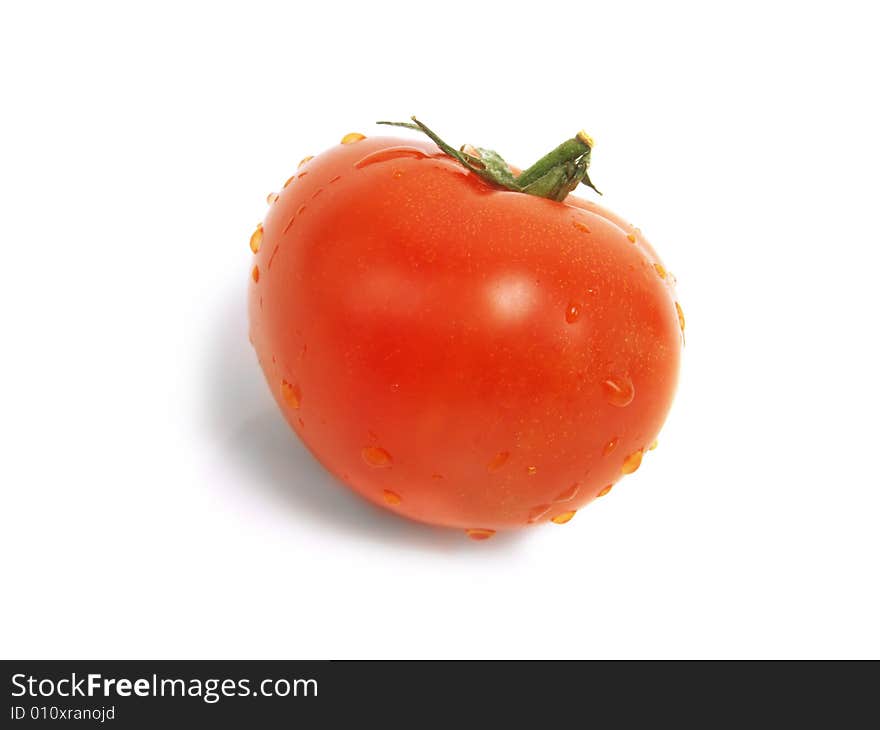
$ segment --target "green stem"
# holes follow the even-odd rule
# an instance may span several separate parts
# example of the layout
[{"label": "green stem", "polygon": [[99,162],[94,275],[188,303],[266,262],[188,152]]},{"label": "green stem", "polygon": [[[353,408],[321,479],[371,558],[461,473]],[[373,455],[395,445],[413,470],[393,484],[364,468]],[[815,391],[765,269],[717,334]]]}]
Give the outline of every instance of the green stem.
[{"label": "green stem", "polygon": [[559,145],[521,173],[518,177],[514,176],[505,160],[495,151],[483,148],[455,149],[415,117],[409,122],[392,122],[382,121],[377,124],[403,127],[424,133],[446,154],[491,184],[504,189],[561,201],[581,182],[601,194],[590,181],[588,174],[593,140],[583,131]]}]

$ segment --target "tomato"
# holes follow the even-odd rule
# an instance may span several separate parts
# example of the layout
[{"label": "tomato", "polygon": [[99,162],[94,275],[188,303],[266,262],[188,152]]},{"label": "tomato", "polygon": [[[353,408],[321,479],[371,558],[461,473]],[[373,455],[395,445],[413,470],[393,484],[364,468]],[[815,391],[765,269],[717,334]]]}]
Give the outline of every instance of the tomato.
[{"label": "tomato", "polygon": [[270,210],[250,241],[254,254],[249,293],[250,335],[269,386],[290,426],[325,467],[364,497],[403,516],[428,523],[461,528],[478,540],[501,530],[550,521],[561,523],[640,465],[643,453],[653,445],[673,400],[685,325],[670,276],[640,232],[597,205],[570,195],[561,202],[496,187],[427,140],[347,135],[341,144],[304,161],[277,196],[270,196]]}]

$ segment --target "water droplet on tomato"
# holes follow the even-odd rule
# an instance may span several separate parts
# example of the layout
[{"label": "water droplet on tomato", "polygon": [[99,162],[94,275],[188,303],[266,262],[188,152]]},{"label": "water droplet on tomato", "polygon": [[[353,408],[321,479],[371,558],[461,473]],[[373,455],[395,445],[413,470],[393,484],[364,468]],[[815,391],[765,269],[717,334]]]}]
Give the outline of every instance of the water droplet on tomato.
[{"label": "water droplet on tomato", "polygon": [[329,180],[329,184],[335,183],[336,182],[340,180],[342,176],[341,175],[337,175],[335,176]]},{"label": "water droplet on tomato", "polygon": [[412,146],[401,145],[382,149],[368,154],[353,164],[355,168],[361,169],[370,165],[397,159],[404,158],[424,159],[430,157],[427,153],[420,149]]},{"label": "water droplet on tomato", "polygon": [[564,524],[570,521],[576,514],[576,510],[571,510],[557,515],[551,518],[551,521],[556,524]]},{"label": "water droplet on tomato", "polygon": [[394,170],[391,176],[395,178],[395,179],[399,179],[403,177],[404,173],[402,170]]},{"label": "water droplet on tomato", "polygon": [[307,207],[306,204],[301,204],[297,210],[290,218],[285,225],[282,231],[283,234],[286,234],[293,225],[296,220],[299,216],[303,214]]},{"label": "water droplet on tomato", "polygon": [[565,318],[568,323],[573,323],[579,318],[581,311],[579,304],[574,302],[569,304],[566,310]]},{"label": "water droplet on tomato", "polygon": [[531,509],[528,516],[528,523],[531,524],[536,522],[547,514],[551,508],[551,505],[547,504],[542,504]]},{"label": "water droplet on tomato", "polygon": [[604,456],[610,455],[615,449],[619,442],[619,438],[615,437],[608,442],[604,447],[602,452]]},{"label": "water droplet on tomato", "polygon": [[624,407],[630,404],[634,397],[634,386],[631,380],[628,376],[615,376],[604,381],[602,385],[605,398],[608,403],[617,407]]},{"label": "water droplet on tomato", "polygon": [[635,243],[636,241],[636,235],[633,233],[629,233],[628,235],[627,233],[627,238],[631,243]]},{"label": "water droplet on tomato", "polygon": [[288,406],[294,409],[300,409],[301,393],[298,385],[292,384],[286,380],[282,380],[280,388],[283,399]]},{"label": "water droplet on tomato", "polygon": [[677,300],[675,306],[680,326],[681,331],[684,332],[685,328],[685,319],[683,311],[681,306]]},{"label": "water droplet on tomato", "polygon": [[270,192],[266,198],[267,204],[271,205],[275,203],[280,197],[278,193]]},{"label": "water droplet on tomato", "polygon": [[529,476],[533,476],[537,474],[537,467],[535,466],[531,466],[527,467],[527,473]]},{"label": "water droplet on tomato", "polygon": [[591,232],[587,225],[579,221],[574,221],[573,224],[576,229],[584,233],[589,233]]},{"label": "water droplet on tomato", "polygon": [[323,192],[323,188],[319,188],[312,194],[311,199],[315,199],[316,198]]},{"label": "water droplet on tomato", "polygon": [[280,244],[275,246],[275,247],[271,255],[267,265],[267,269],[271,269],[274,260],[280,248]]},{"label": "water droplet on tomato", "polygon": [[386,503],[390,505],[397,505],[401,503],[401,497],[396,493],[390,490],[383,490],[383,498]]},{"label": "water droplet on tomato", "polygon": [[506,451],[500,451],[490,461],[487,468],[489,472],[495,472],[504,466],[509,459],[510,453]]},{"label": "water droplet on tomato", "polygon": [[255,265],[252,270],[251,274],[252,278],[255,283],[258,283],[260,276],[260,272],[258,266]]},{"label": "water droplet on tomato", "polygon": [[659,440],[655,439],[648,448],[649,451],[652,451],[656,449],[658,445],[658,441]]},{"label": "water droplet on tomato", "polygon": [[310,155],[305,157],[298,163],[297,168],[298,169],[302,167],[311,160],[315,157]]},{"label": "water droplet on tomato", "polygon": [[377,468],[386,468],[391,466],[392,462],[392,457],[387,451],[379,447],[373,446],[362,448],[362,458],[369,466]]},{"label": "water droplet on tomato", "polygon": [[658,263],[654,263],[653,266],[654,269],[660,278],[666,280],[667,278],[667,272],[665,268],[662,264]]},{"label": "water droplet on tomato", "polygon": [[263,235],[263,228],[262,224],[258,224],[250,239],[249,245],[251,250],[255,255],[259,251],[262,243]]},{"label": "water droplet on tomato", "polygon": [[640,449],[627,456],[624,460],[621,470],[623,474],[630,474],[636,471],[639,467],[642,461],[643,451]]},{"label": "water droplet on tomato", "polygon": [[352,132],[345,135],[341,140],[341,144],[352,144],[360,141],[365,139],[365,135],[356,132]]},{"label": "water droplet on tomato", "polygon": [[612,489],[613,485],[608,485],[599,491],[596,496],[598,497],[602,497],[607,495]]},{"label": "water droplet on tomato", "polygon": [[466,529],[466,533],[472,540],[486,540],[492,537],[496,532],[496,530],[477,528]]},{"label": "water droplet on tomato", "polygon": [[580,487],[579,483],[575,483],[561,493],[555,498],[555,502],[569,501],[575,498],[579,491]]},{"label": "water droplet on tomato", "polygon": [[295,179],[297,174],[293,174],[295,175],[292,175],[284,182],[283,187],[284,188],[288,187]]}]

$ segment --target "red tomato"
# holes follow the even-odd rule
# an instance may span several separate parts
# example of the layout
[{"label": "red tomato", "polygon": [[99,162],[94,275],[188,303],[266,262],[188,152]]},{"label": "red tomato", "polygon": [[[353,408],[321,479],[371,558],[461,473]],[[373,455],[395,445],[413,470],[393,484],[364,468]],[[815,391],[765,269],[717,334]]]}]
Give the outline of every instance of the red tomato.
[{"label": "red tomato", "polygon": [[338,146],[304,162],[278,195],[250,243],[255,252],[249,294],[251,337],[270,388],[291,427],[326,468],[366,498],[401,515],[425,522],[465,529],[475,538],[544,521],[562,522],[636,468],[658,434],[672,402],[679,366],[683,324],[669,274],[640,233],[597,205],[570,196],[563,203],[494,187],[424,140],[349,135]]}]

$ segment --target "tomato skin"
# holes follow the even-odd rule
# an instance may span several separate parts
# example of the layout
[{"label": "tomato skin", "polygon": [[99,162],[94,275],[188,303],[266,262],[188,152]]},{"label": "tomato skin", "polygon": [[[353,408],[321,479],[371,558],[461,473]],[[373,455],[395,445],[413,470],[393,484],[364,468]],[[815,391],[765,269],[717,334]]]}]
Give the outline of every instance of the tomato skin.
[{"label": "tomato skin", "polygon": [[338,145],[306,162],[268,210],[249,292],[251,337],[269,385],[288,422],[315,456],[333,473],[369,500],[416,520],[459,528],[508,529],[545,521],[582,507],[615,481],[656,438],[672,402],[677,379],[682,337],[670,278],[660,275],[655,251],[634,230],[597,205],[570,197],[563,203],[492,188],[426,141],[380,137]]}]

